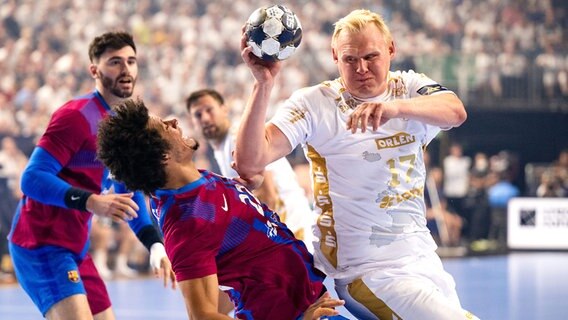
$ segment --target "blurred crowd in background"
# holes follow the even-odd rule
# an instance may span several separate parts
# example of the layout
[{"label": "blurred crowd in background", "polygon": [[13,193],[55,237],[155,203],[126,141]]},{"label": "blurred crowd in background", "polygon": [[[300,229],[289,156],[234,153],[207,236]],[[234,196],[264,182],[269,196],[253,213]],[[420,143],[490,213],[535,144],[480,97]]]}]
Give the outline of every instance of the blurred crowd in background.
[{"label": "blurred crowd in background", "polygon": [[[221,91],[236,123],[252,86],[252,79],[240,56],[240,29],[250,14],[266,1],[247,0],[111,0],[99,1],[77,0],[0,0],[0,187],[1,191],[0,252],[5,253],[5,237],[20,194],[19,177],[38,138],[43,133],[53,111],[74,96],[93,90],[93,81],[88,73],[88,46],[92,38],[107,30],[127,30],[135,36],[140,69],[135,95],[141,97],[155,114],[186,118],[184,99],[194,90],[209,87]],[[397,47],[397,56],[391,69],[421,71],[457,93],[469,108],[484,105],[496,107],[529,104],[547,109],[568,109],[567,1],[545,0],[323,0],[313,1],[289,0],[284,3],[298,15],[304,32],[299,51],[285,63],[272,97],[275,108],[296,89],[337,77],[337,70],[330,55],[330,41],[334,21],[356,8],[365,8],[381,13],[390,27]],[[432,205],[444,209],[452,226],[450,245],[470,244],[476,240],[503,237],[492,226],[491,207],[502,206],[503,200],[492,197],[492,188],[519,188],[510,183],[519,170],[517,155],[505,152],[489,155],[466,149],[468,156],[461,151],[448,153],[431,172],[433,182],[439,189]],[[529,167],[534,174],[524,190],[517,190],[521,196],[565,197],[568,190],[568,151],[564,150],[548,163]],[[298,156],[293,160],[305,187],[309,189],[304,161]],[[201,167],[211,167],[208,150],[204,142],[198,161]],[[192,131],[188,121],[181,124]],[[1,269],[9,269],[5,260]]]}]

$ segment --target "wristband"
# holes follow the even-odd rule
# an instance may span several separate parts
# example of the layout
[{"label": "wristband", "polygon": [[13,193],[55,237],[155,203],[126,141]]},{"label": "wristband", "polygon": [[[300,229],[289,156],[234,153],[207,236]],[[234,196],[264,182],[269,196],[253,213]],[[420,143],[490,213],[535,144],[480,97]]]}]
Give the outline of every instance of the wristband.
[{"label": "wristband", "polygon": [[68,208],[83,211],[87,211],[86,206],[87,199],[92,195],[92,193],[75,187],[71,187],[66,191],[64,199],[64,203]]},{"label": "wristband", "polygon": [[161,269],[161,262],[163,258],[168,256],[167,255],[164,246],[162,243],[155,243],[151,246],[150,250],[150,254],[149,259],[150,265],[153,271],[157,271],[157,270]]},{"label": "wristband", "polygon": [[151,246],[156,243],[162,243],[161,237],[156,229],[153,225],[149,225],[144,227],[136,234],[136,235],[141,243],[150,251]]}]

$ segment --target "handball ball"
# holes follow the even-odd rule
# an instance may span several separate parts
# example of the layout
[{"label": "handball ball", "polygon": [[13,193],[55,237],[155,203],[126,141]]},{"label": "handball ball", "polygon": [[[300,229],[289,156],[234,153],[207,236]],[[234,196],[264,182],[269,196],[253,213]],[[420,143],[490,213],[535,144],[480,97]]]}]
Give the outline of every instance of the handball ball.
[{"label": "handball ball", "polygon": [[284,60],[288,58],[295,52],[301,41],[302,35],[302,30],[299,19],[291,10],[282,5],[272,5],[272,6],[257,8],[251,15],[247,21],[245,31],[247,39],[247,43],[252,49],[254,55],[264,60],[271,61]]}]

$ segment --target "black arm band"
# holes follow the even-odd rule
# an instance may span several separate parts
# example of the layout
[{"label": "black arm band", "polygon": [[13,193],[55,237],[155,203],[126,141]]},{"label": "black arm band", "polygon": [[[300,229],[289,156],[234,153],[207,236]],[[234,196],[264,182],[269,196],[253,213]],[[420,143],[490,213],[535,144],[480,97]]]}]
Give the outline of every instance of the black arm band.
[{"label": "black arm band", "polygon": [[83,211],[87,211],[86,207],[86,203],[88,198],[92,193],[78,188],[70,187],[65,194],[64,203],[69,208],[78,210]]},{"label": "black arm band", "polygon": [[157,229],[152,225],[148,225],[148,226],[143,227],[136,235],[142,244],[150,251],[151,246],[155,243],[158,242],[163,244],[160,234],[159,234]]}]

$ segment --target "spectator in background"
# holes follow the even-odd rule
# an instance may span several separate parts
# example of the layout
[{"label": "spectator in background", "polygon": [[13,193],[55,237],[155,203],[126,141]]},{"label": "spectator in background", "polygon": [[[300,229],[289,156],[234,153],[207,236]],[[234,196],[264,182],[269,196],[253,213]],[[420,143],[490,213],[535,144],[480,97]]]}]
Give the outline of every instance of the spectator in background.
[{"label": "spectator in background", "polygon": [[564,149],[559,152],[559,154],[557,159],[553,164],[553,169],[555,173],[555,175],[559,177],[562,182],[562,185],[566,193],[567,192],[568,194],[568,149]]},{"label": "spectator in background", "polygon": [[565,197],[566,193],[563,187],[562,182],[559,176],[556,176],[554,170],[551,168],[545,171],[541,176],[539,187],[538,185],[536,192],[537,197]]},{"label": "spectator in background", "polygon": [[539,197],[564,197],[568,196],[568,149],[564,149],[559,153],[558,157],[546,171],[544,171],[540,178],[540,183],[536,191],[536,195]]},{"label": "spectator in background", "polygon": [[3,137],[0,144],[0,243],[0,283],[14,282],[13,271],[6,240],[16,208],[18,200],[22,194],[19,186],[21,175],[28,160],[24,153],[19,149],[15,141],[11,136]]},{"label": "spectator in background", "polygon": [[490,220],[490,212],[487,191],[487,177],[489,173],[489,161],[487,155],[481,152],[477,152],[474,157],[474,162],[470,172],[468,192],[464,200],[464,210],[467,211],[467,215],[469,218],[469,224],[468,233],[465,235],[470,243],[472,243],[478,240],[487,239],[489,230]]},{"label": "spectator in background", "polygon": [[469,172],[471,165],[471,159],[463,154],[463,146],[459,143],[452,143],[449,150],[449,154],[443,160],[443,193],[447,201],[447,209],[451,212],[455,213],[462,217],[466,224],[469,223],[469,217],[463,207],[463,203],[468,191],[469,183]]},{"label": "spectator in background", "polygon": [[461,245],[463,221],[462,217],[448,210],[447,200],[444,196],[442,191],[443,177],[443,172],[441,168],[437,167],[432,167],[427,169],[427,181],[424,194],[426,206],[426,218],[428,221],[428,226],[439,245],[453,247]]},{"label": "spectator in background", "polygon": [[0,137],[5,136],[17,136],[20,132],[20,128],[16,120],[15,115],[15,107],[11,104],[9,102],[7,95],[0,92]]},{"label": "spectator in background", "polygon": [[507,210],[509,200],[520,195],[520,189],[512,183],[512,178],[510,165],[511,165],[510,159],[506,159],[507,153],[502,152],[493,158],[496,166],[492,166],[492,170],[488,178],[493,182],[487,192],[491,215],[488,239],[496,243],[497,249],[506,249],[507,243]]},{"label": "spectator in background", "polygon": [[128,226],[128,224],[114,222],[109,218],[94,216],[91,226],[91,245],[93,261],[99,273],[104,280],[109,280],[115,278],[135,278],[138,274],[137,270],[131,268],[128,264],[130,255],[137,244],[136,236]]},{"label": "spectator in background", "polygon": [[514,39],[507,39],[504,44],[503,52],[500,53],[497,58],[497,69],[499,70],[501,85],[503,92],[503,98],[511,99],[512,98],[521,98],[526,97],[527,91],[527,60],[525,56],[518,52],[517,43]]},{"label": "spectator in background", "polygon": [[542,75],[542,83],[544,90],[544,96],[549,99],[557,97],[563,97],[568,98],[568,67],[565,62],[566,54],[559,52],[555,49],[554,45],[549,42],[545,42],[544,47],[544,52],[540,53],[536,58],[536,65],[541,69]]}]

